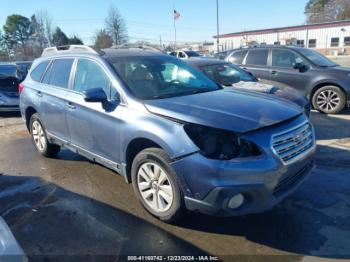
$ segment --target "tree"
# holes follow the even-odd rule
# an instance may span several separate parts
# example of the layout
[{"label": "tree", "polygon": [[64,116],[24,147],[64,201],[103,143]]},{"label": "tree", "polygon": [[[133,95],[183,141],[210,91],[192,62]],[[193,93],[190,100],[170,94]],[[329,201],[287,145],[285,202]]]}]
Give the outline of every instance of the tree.
[{"label": "tree", "polygon": [[107,31],[110,35],[115,45],[120,45],[127,42],[128,40],[128,36],[126,24],[122,16],[118,10],[114,7],[112,6],[109,11],[108,15],[105,21]]},{"label": "tree", "polygon": [[95,48],[100,49],[108,48],[112,46],[113,44],[113,40],[110,35],[106,32],[107,31],[103,29],[99,31],[98,31],[95,37],[95,42],[94,44]]},{"label": "tree", "polygon": [[42,29],[41,35],[42,33],[45,39],[45,46],[51,46],[52,44],[52,34],[53,30],[52,25],[52,19],[48,12],[46,10],[42,10],[35,13],[36,22],[37,22],[40,28],[41,31]]},{"label": "tree", "polygon": [[67,45],[69,44],[69,40],[65,33],[58,27],[57,26],[52,36],[52,44],[56,46],[62,46]]},{"label": "tree", "polygon": [[68,44],[71,45],[84,45],[83,41],[78,37],[75,35],[74,36],[68,39]]},{"label": "tree", "polygon": [[340,20],[349,19],[350,17],[350,0],[309,0],[306,5],[305,9],[305,13],[307,17],[307,23],[312,23],[327,22]]},{"label": "tree", "polygon": [[5,38],[8,44],[10,49],[15,49],[18,45],[22,51],[25,56],[27,52],[27,50],[26,45],[31,36],[33,32],[32,31],[31,23],[29,19],[25,17],[20,15],[15,14],[7,17],[5,25],[3,27],[5,34]]}]

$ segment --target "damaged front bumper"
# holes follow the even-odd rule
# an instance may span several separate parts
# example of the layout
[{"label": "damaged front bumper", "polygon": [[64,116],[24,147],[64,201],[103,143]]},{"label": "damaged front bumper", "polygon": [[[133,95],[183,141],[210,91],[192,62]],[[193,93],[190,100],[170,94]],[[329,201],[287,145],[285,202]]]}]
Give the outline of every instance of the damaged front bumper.
[{"label": "damaged front bumper", "polygon": [[[314,154],[316,150],[315,140],[313,146],[302,155],[286,165],[271,149],[271,136],[289,128],[297,126],[304,122],[306,117],[302,116],[294,120],[289,123],[259,131],[249,135],[249,140],[254,142],[262,148],[263,154],[259,156],[231,160],[227,161],[223,160],[214,160],[208,159],[199,153],[194,154],[173,162],[172,165],[180,180],[185,196],[185,202],[187,209],[211,215],[226,216],[242,215],[261,212],[265,210],[269,209],[295,190],[308,176],[311,172],[314,166]],[[237,206],[232,207],[236,202]],[[237,199],[240,200],[237,205]]]}]

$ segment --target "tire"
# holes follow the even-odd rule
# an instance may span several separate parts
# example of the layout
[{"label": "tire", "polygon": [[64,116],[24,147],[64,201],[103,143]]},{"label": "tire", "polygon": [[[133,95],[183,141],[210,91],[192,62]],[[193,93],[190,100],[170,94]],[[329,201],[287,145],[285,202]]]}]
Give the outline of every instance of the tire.
[{"label": "tire", "polygon": [[47,137],[44,126],[43,125],[40,119],[38,114],[34,114],[31,116],[30,123],[30,132],[34,146],[40,154],[46,157],[55,157],[60,150],[60,146],[53,144],[49,143]]},{"label": "tire", "polygon": [[335,114],[339,113],[345,108],[346,102],[346,96],[342,90],[339,87],[335,86],[325,86],[323,87],[318,89],[314,94],[312,98],[312,102],[314,109],[326,114]]},{"label": "tire", "polygon": [[167,223],[174,223],[179,221],[183,216],[185,210],[184,197],[177,181],[176,174],[170,165],[170,159],[163,149],[156,148],[150,148],[142,151],[137,155],[133,161],[131,171],[133,188],[140,201],[146,210],[154,216]]}]

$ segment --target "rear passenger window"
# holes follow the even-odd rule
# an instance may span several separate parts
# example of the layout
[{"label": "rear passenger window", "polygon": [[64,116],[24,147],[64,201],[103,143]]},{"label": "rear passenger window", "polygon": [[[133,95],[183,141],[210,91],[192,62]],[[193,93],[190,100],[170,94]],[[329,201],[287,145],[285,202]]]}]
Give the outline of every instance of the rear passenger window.
[{"label": "rear passenger window", "polygon": [[85,59],[80,59],[77,65],[76,73],[74,83],[74,90],[79,92],[83,92],[89,89],[96,88],[102,88],[105,92],[108,98],[110,95],[110,81],[108,77],[105,73],[103,69],[96,63],[92,61]]},{"label": "rear passenger window", "polygon": [[41,63],[31,72],[31,76],[32,80],[39,82],[40,82],[41,78],[44,73],[46,69],[48,64],[49,64],[49,61],[46,61]]},{"label": "rear passenger window", "polygon": [[246,59],[246,65],[253,65],[266,66],[267,64],[268,54],[268,50],[264,49],[266,50],[250,50]]},{"label": "rear passenger window", "polygon": [[53,62],[50,68],[45,75],[43,82],[55,86],[63,88],[68,88],[69,79],[71,71],[72,66],[74,59],[58,59],[54,61]]},{"label": "rear passenger window", "polygon": [[245,57],[248,51],[246,50],[242,51],[235,52],[232,56],[231,56],[229,60],[231,63],[238,64],[242,64]]}]

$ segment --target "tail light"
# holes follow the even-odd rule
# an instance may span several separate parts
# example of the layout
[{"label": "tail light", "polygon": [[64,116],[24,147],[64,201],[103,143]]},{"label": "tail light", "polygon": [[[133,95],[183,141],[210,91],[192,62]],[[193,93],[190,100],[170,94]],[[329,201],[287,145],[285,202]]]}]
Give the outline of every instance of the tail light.
[{"label": "tail light", "polygon": [[22,84],[21,82],[18,86],[18,89],[19,93],[23,93],[22,92],[24,88],[23,82]]}]

